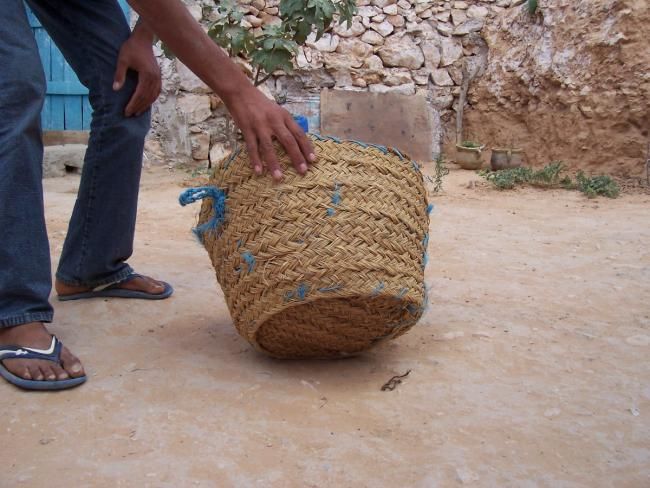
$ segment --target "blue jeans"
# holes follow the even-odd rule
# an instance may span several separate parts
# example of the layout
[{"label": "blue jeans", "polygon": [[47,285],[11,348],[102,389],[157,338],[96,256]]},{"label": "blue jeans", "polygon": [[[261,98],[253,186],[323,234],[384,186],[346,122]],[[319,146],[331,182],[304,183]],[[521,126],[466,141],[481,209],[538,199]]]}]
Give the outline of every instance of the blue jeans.
[{"label": "blue jeans", "polygon": [[[93,287],[121,280],[132,272],[126,261],[132,254],[144,139],[150,127],[150,112],[137,117],[125,118],[123,111],[137,84],[137,73],[129,71],[125,85],[118,93],[111,90],[119,49],[131,33],[117,0],[26,0],[88,91],[93,113],[90,137],[78,194],[56,275],[59,280],[70,285]],[[0,17],[0,329],[36,321],[51,322],[54,312],[48,300],[52,284],[50,254],[44,214],[42,182],[42,146],[40,116],[45,94],[46,85],[37,47],[21,0],[4,0]]]}]

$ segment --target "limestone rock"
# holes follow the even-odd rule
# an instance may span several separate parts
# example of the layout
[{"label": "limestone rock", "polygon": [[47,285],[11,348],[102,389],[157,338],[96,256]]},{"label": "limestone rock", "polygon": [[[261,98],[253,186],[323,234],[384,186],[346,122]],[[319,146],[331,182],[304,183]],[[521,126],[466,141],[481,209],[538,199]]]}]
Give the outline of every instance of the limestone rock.
[{"label": "limestone rock", "polygon": [[397,15],[398,13],[398,7],[396,4],[392,4],[387,6],[382,9],[384,14],[389,15]]},{"label": "limestone rock", "polygon": [[386,6],[394,4],[398,0],[372,0],[372,4],[377,7],[382,8],[386,7]]},{"label": "limestone rock", "polygon": [[378,24],[376,23],[371,24],[371,29],[372,29],[384,37],[386,37],[392,33],[394,29],[394,26],[387,21],[385,21]]},{"label": "limestone rock", "polygon": [[381,10],[375,7],[371,6],[365,6],[361,7],[358,7],[357,15],[358,15],[364,18],[369,18],[373,17],[377,15],[381,12]]},{"label": "limestone rock", "polygon": [[[386,66],[395,67],[404,67],[412,69],[418,69],[424,64],[424,56],[420,47],[415,44],[410,38],[405,36],[400,39],[395,39],[391,38],[387,39],[385,44],[378,50],[378,54]],[[462,46],[460,50],[462,56]]]},{"label": "limestone rock", "polygon": [[345,38],[340,41],[336,51],[338,53],[347,54],[363,59],[369,56],[373,53],[373,47],[369,44],[357,38],[351,38],[345,39]]},{"label": "limestone rock", "polygon": [[323,57],[325,66],[328,70],[349,70],[363,66],[363,60],[359,59],[354,56],[349,54],[331,53],[323,53]]},{"label": "limestone rock", "polygon": [[380,71],[384,68],[382,60],[376,55],[372,55],[367,58],[364,63],[364,67],[368,68],[368,69]]},{"label": "limestone rock", "polygon": [[342,37],[355,37],[360,35],[364,33],[366,29],[365,29],[363,25],[360,21],[354,20],[349,30],[347,27],[347,23],[341,24],[343,25],[338,25],[334,28],[334,32],[338,35]]},{"label": "limestone rock", "polygon": [[451,36],[453,32],[453,28],[449,23],[439,22],[436,26],[438,32],[441,34],[445,36]]},{"label": "limestone rock", "polygon": [[66,166],[82,169],[87,145],[82,144],[67,144],[63,145],[47,146],[44,148],[43,163],[43,178],[61,177],[66,175]]},{"label": "limestone rock", "polygon": [[484,20],[475,18],[477,19],[470,19],[454,29],[453,34],[455,36],[459,36],[466,35],[472,32],[478,32],[482,30],[484,26]]},{"label": "limestone rock", "polygon": [[380,84],[373,84],[369,86],[369,91],[372,93],[396,93],[406,95],[415,95],[415,84],[413,83],[406,84],[392,87],[386,85]]},{"label": "limestone rock", "polygon": [[388,72],[384,79],[384,84],[388,86],[397,86],[406,84],[414,82],[408,70],[403,70],[393,69]]},{"label": "limestone rock", "polygon": [[199,93],[210,93],[212,90],[178,59],[174,60],[176,72],[179,78],[179,88],[184,91]]},{"label": "limestone rock", "polygon": [[458,26],[467,21],[467,16],[466,12],[462,10],[458,10],[454,9],[451,13],[452,21],[454,25],[454,26]]},{"label": "limestone rock", "polygon": [[467,13],[467,17],[474,19],[484,19],[488,16],[489,12],[488,8],[481,6],[477,5],[473,5],[468,8]]},{"label": "limestone rock", "polygon": [[209,154],[209,159],[214,167],[221,162],[231,154],[231,152],[223,143],[218,143],[213,145],[210,149]]},{"label": "limestone rock", "polygon": [[392,16],[388,16],[386,20],[392,25],[395,27],[401,27],[405,25],[405,20],[403,16],[401,15],[396,15]]},{"label": "limestone rock", "polygon": [[253,15],[247,15],[243,17],[250,25],[254,27],[258,27],[262,26],[263,22],[264,21],[260,18]]},{"label": "limestone rock", "polygon": [[210,142],[210,133],[203,131],[202,132],[196,133],[190,135],[191,149],[191,154],[194,160],[207,160],[209,156]]},{"label": "limestone rock", "polygon": [[267,12],[263,12],[259,15],[263,22],[263,25],[280,25],[282,22],[280,18],[275,15],[271,15]]},{"label": "limestone rock", "polygon": [[431,76],[433,82],[438,86],[453,86],[454,83],[447,70],[443,68],[441,69],[436,69],[432,71]]},{"label": "limestone rock", "polygon": [[315,49],[321,52],[334,52],[337,50],[340,40],[339,36],[327,33],[322,36],[317,42],[316,39],[316,34],[312,32],[307,38],[306,43],[307,46]]},{"label": "limestone rock", "polygon": [[442,37],[440,41],[441,61],[441,66],[445,67],[450,65],[462,57],[463,53],[461,41],[455,38],[450,38]]},{"label": "limestone rock", "polygon": [[420,47],[423,53],[425,62],[425,67],[431,70],[437,69],[440,65],[441,57],[440,50],[437,42],[430,40],[426,40],[421,42]]},{"label": "limestone rock", "polygon": [[384,38],[378,33],[372,30],[368,30],[361,36],[361,40],[366,43],[377,46],[378,45],[382,45],[384,42]]},{"label": "limestone rock", "polygon": [[211,116],[210,101],[210,97],[207,95],[187,94],[176,99],[176,108],[178,113],[187,120],[187,123],[192,124],[197,124],[207,119]]}]

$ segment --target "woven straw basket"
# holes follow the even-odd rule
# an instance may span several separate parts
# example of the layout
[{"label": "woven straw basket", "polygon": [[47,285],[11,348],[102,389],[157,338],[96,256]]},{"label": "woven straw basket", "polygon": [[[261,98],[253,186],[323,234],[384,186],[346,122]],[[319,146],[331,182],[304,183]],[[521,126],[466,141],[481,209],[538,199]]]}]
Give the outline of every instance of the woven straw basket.
[{"label": "woven straw basket", "polygon": [[273,356],[283,358],[347,356],[364,351],[380,341],[396,337],[410,329],[422,315],[426,300],[424,277],[429,220],[424,181],[417,164],[393,149],[311,135],[319,160],[304,177],[295,173],[285,152],[276,147],[285,171],[285,181],[274,185],[268,177],[254,177],[244,150],[217,166],[208,187],[196,189],[192,201],[205,196],[196,230],[210,256],[236,327],[240,334],[258,349]]}]

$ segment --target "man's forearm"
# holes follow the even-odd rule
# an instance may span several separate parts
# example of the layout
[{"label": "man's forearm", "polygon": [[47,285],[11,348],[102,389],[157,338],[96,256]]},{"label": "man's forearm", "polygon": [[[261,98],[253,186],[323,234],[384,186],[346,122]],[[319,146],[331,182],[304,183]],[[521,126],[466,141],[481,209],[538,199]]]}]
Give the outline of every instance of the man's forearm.
[{"label": "man's forearm", "polygon": [[140,38],[152,44],[154,43],[156,36],[154,32],[144,20],[141,16],[137,22],[133,29],[132,35]]},{"label": "man's forearm", "polygon": [[182,62],[210,87],[228,104],[234,95],[252,88],[252,84],[236,65],[205,33],[202,28],[192,17],[184,5],[180,0],[127,0],[144,21],[145,26],[151,29],[171,50]]}]

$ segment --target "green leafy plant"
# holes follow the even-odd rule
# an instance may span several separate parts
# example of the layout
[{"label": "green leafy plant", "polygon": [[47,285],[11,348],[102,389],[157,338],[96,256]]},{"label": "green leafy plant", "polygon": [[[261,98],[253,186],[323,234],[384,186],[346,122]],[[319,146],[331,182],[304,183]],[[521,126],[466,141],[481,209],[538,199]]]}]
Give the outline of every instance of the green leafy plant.
[{"label": "green leafy plant", "polygon": [[449,170],[446,166],[443,158],[441,154],[437,157],[435,164],[435,171],[433,181],[434,187],[432,192],[437,193],[442,190],[443,180],[444,177],[449,174]]},{"label": "green leafy plant", "polygon": [[208,34],[217,44],[227,50],[231,57],[239,57],[249,62],[254,70],[254,82],[256,86],[263,83],[278,70],[289,73],[293,70],[293,61],[311,32],[315,30],[316,40],[320,39],[335,23],[346,23],[349,29],[356,9],[356,0],[281,0],[279,10],[280,24],[264,26],[261,33],[255,34],[245,25],[246,6],[240,5],[234,0],[215,1],[216,7],[211,11],[216,12],[217,19],[210,24]]},{"label": "green leafy plant", "polygon": [[588,177],[581,171],[577,173],[576,178],[577,183],[576,185],[577,189],[583,193],[589,198],[594,198],[599,195],[611,198],[617,198],[620,193],[620,187],[611,177],[604,175]]},{"label": "green leafy plant", "polygon": [[526,6],[528,11],[531,15],[535,14],[538,8],[538,0],[528,0]]},{"label": "green leafy plant", "polygon": [[460,145],[460,146],[465,148],[469,148],[473,149],[482,147],[483,146],[479,143],[472,141],[463,141]]},{"label": "green leafy plant", "polygon": [[511,189],[518,185],[527,185],[546,188],[553,188],[576,189],[582,192],[590,198],[600,195],[615,199],[620,194],[620,189],[614,180],[608,176],[586,177],[582,171],[578,172],[575,183],[568,175],[563,175],[566,166],[560,161],[555,161],[538,170],[527,167],[512,168],[496,171],[483,170],[477,173],[500,190]]}]

